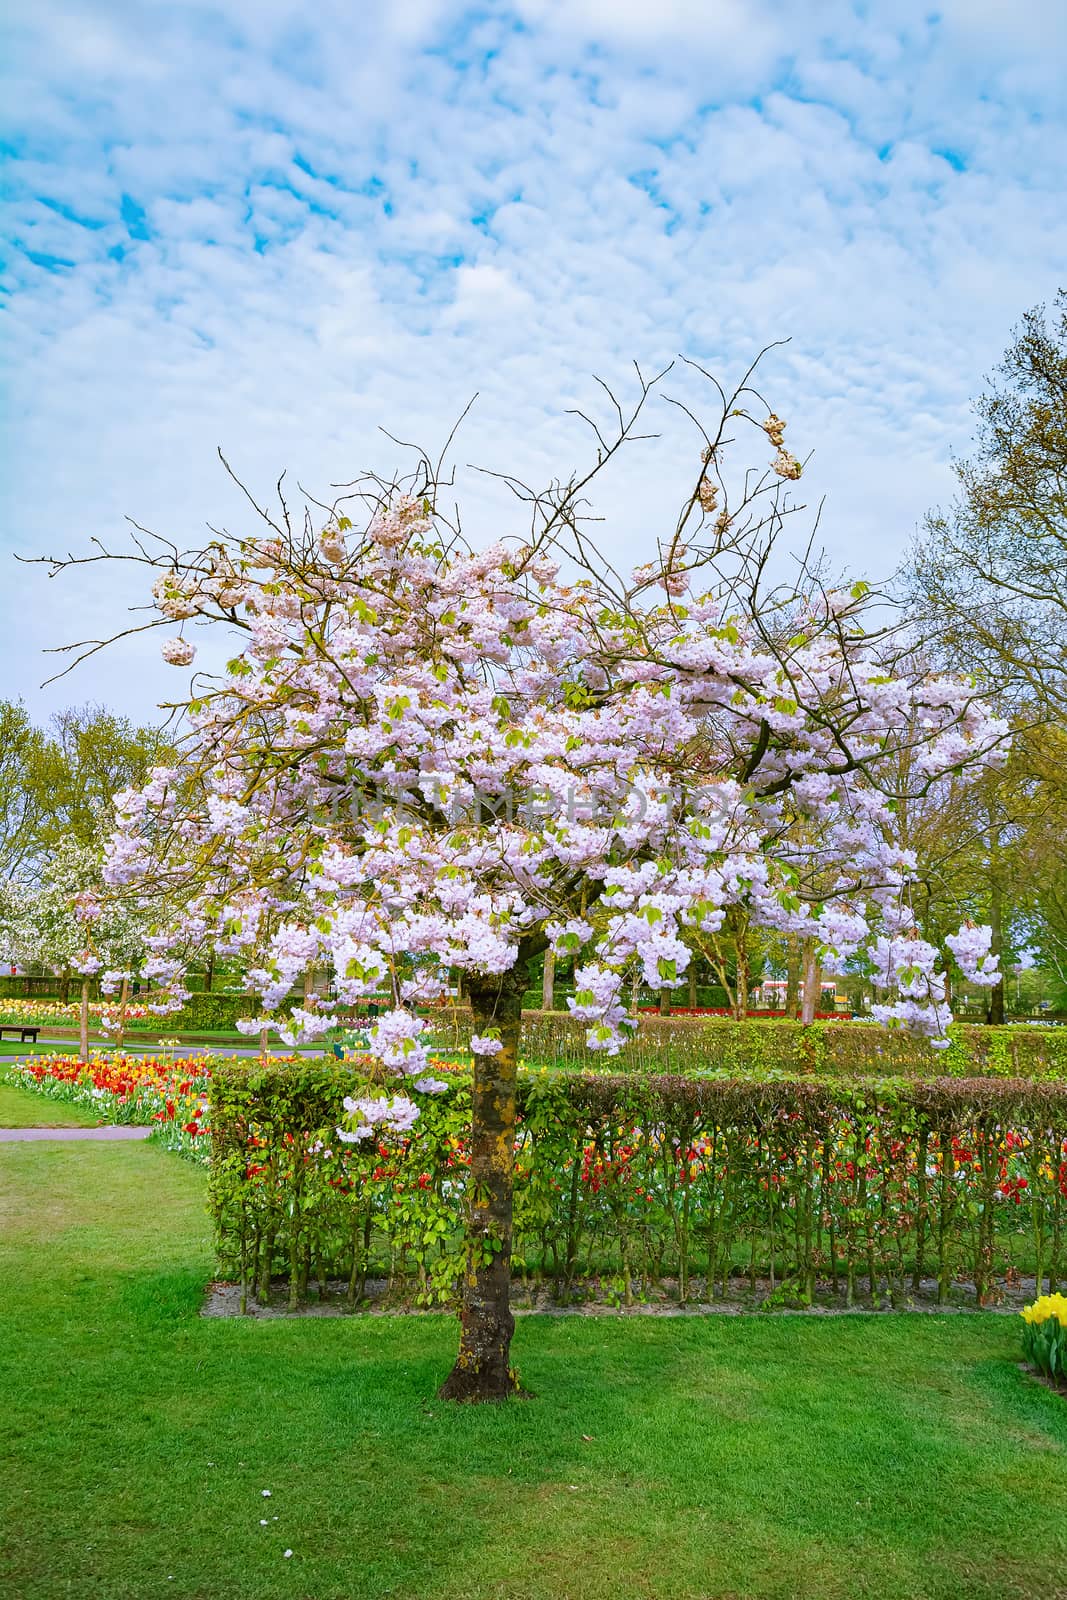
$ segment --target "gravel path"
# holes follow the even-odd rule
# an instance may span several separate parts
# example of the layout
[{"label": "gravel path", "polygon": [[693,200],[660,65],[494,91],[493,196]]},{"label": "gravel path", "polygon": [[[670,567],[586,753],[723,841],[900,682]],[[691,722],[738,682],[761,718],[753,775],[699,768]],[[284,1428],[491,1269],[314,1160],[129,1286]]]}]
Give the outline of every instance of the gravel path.
[{"label": "gravel path", "polygon": [[40,1127],[0,1128],[0,1143],[42,1140],[57,1141],[89,1140],[94,1141],[118,1141],[143,1140],[149,1137],[153,1128],[127,1125],[108,1125],[97,1127]]}]

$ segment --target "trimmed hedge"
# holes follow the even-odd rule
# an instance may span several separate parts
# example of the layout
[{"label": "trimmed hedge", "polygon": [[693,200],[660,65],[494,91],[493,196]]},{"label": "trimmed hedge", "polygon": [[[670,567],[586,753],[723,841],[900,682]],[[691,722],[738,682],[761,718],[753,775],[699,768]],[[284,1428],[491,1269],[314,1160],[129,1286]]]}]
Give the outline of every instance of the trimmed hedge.
[{"label": "trimmed hedge", "polygon": [[[126,1032],[147,1032],[157,1035],[161,1032],[192,1032],[214,1030],[233,1030],[237,1017],[255,1014],[256,1000],[248,995],[196,994],[175,1014],[168,1016],[149,1014],[145,1016],[127,1015]],[[53,1007],[60,1013],[62,1003],[55,996],[5,998],[0,993],[0,1018],[13,1023],[47,1021],[35,1007]],[[77,994],[72,994],[61,1013],[52,1020],[67,1031],[77,1026],[79,1004]],[[118,1009],[118,997],[112,996],[104,1003],[94,997],[91,1024],[96,1029],[101,1006],[106,1003],[113,1011]],[[147,1006],[153,998],[151,991],[129,996],[130,1009]]]},{"label": "trimmed hedge", "polygon": [[244,994],[236,995],[209,993],[198,993],[191,996],[174,1016],[154,1019],[139,1025],[157,1030],[198,1032],[197,1031],[234,1030],[237,1018],[254,1015],[258,1009],[255,997]]},{"label": "trimmed hedge", "polygon": [[37,987],[31,989],[25,976],[0,975],[0,999],[19,998],[49,998],[58,997],[59,989],[54,979],[46,985],[42,980],[30,980],[37,983]]},{"label": "trimmed hedge", "polygon": [[[597,1076],[534,1073],[520,1079],[521,1120],[516,1145],[515,1264],[523,1280],[550,1283],[565,1299],[591,1277],[611,1280],[622,1303],[668,1290],[684,1301],[729,1295],[744,1274],[752,1289],[783,1286],[804,1304],[825,1293],[903,1301],[932,1278],[941,1305],[967,1286],[982,1304],[997,1296],[999,1281],[1022,1265],[1056,1286],[1067,1270],[1067,1084],[998,1078],[870,1081]],[[287,1278],[293,1307],[306,1297],[311,1281],[346,1280],[354,1304],[369,1277],[387,1277],[391,1296],[424,1304],[452,1302],[463,1266],[469,1089],[463,1078],[427,1104],[409,1139],[343,1146],[334,1132],[355,1075],[340,1063],[303,1061],[293,1064],[223,1062],[213,1069],[210,1118],[214,1142],[210,1193],[221,1269],[263,1298],[279,1274]]]},{"label": "trimmed hedge", "polygon": [[[716,1008],[729,1009],[730,998],[724,986],[700,984],[696,990],[696,1005],[701,1008]],[[562,1011],[566,1010],[566,1000],[575,994],[573,982],[557,982],[554,991],[556,1007]],[[543,993],[541,987],[526,990],[523,999],[524,1009],[541,1010]],[[685,987],[673,992],[672,1007],[680,1009],[688,1005],[689,989]],[[653,996],[650,991],[642,990],[641,1006],[658,1003],[658,996]]]},{"label": "trimmed hedge", "polygon": [[[740,1076],[774,1071],[789,1075],[813,1073],[873,1076],[947,1076],[1067,1077],[1067,1027],[952,1025],[948,1050],[935,1051],[928,1041],[886,1029],[871,1021],[828,1020],[807,1026],[789,1019],[754,1019],[738,1022],[728,1018],[643,1016],[635,1036],[614,1061],[606,1062],[585,1046],[585,1029],[563,1012],[527,1011],[523,1015],[522,1050],[526,1063],[585,1071],[607,1065],[626,1073],[724,1072]],[[450,1011],[431,1015],[430,1028],[444,1045],[466,1050],[472,1029],[469,1011]]]}]

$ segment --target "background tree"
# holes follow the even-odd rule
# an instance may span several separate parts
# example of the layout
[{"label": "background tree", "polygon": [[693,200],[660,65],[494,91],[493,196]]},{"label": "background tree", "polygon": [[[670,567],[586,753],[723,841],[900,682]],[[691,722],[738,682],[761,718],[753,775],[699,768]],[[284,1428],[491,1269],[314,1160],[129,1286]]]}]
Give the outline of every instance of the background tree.
[{"label": "background tree", "polygon": [[56,714],[44,728],[35,727],[22,704],[0,701],[0,873],[31,882],[39,878],[48,854],[65,839],[88,847],[99,840],[101,828],[110,826],[114,793],[144,780],[151,767],[173,756],[171,741],[162,729],[137,725],[97,704],[70,708]]},{"label": "background tree", "polygon": [[19,875],[39,852],[42,819],[48,798],[48,790],[44,775],[45,740],[20,703],[0,701],[0,876],[6,879]]},{"label": "background tree", "polygon": [[36,781],[43,791],[37,801],[39,817],[38,834],[40,849],[47,851],[64,839],[72,839],[89,848],[99,836],[101,827],[110,825],[114,793],[145,781],[150,768],[173,759],[173,744],[163,728],[138,725],[96,703],[67,708],[53,716],[47,729]]},{"label": "background tree", "polygon": [[[1064,811],[1062,796],[1067,714],[1067,292],[1060,290],[1051,309],[1037,307],[1026,314],[989,386],[976,402],[978,429],[974,454],[956,465],[959,492],[948,510],[932,511],[908,561],[901,588],[925,647],[942,660],[979,672],[1016,723],[1018,751],[1004,777],[986,779],[975,791],[947,791],[948,804],[933,820],[934,835],[956,830],[959,840],[952,870],[932,869],[942,882],[972,879],[963,892],[991,918],[998,947],[1019,946],[1030,927],[1046,969],[1055,972]],[[991,996],[990,1019],[1002,1019],[1003,987]],[[975,805],[984,804],[984,824],[973,814]]]},{"label": "background tree", "polygon": [[48,858],[39,883],[30,886],[9,880],[0,894],[0,940],[22,965],[39,964],[66,976],[75,973],[81,977],[80,1031],[80,1059],[87,1060],[90,984],[99,973],[123,986],[117,1023],[121,1034],[128,976],[145,958],[145,923],[135,896],[107,891],[102,887],[103,843],[86,846],[69,837],[60,841]]},{"label": "background tree", "polygon": [[1067,730],[1055,723],[1031,728],[1019,737],[1014,758],[1027,775],[1030,800],[1027,824],[1014,855],[1011,895],[1014,916],[1016,954],[1029,946],[1039,968],[1057,980],[1055,988],[1058,1007],[1067,1009],[1067,828]]},{"label": "background tree", "polygon": [[1047,801],[1034,776],[1024,735],[1018,736],[1005,767],[985,770],[969,783],[950,777],[920,800],[902,807],[901,830],[917,862],[910,892],[918,925],[926,938],[938,943],[965,918],[990,925],[992,949],[1000,960],[1002,978],[988,993],[987,1021],[997,1024],[1004,1022],[1005,992],[1003,975],[1030,938],[1028,908],[1032,900],[1031,865],[1038,832],[1044,832]]},{"label": "background tree", "polygon": [[989,387],[976,401],[978,430],[974,455],[957,463],[958,494],[948,509],[931,512],[911,554],[903,586],[909,606],[926,641],[939,641],[953,663],[977,671],[1016,701],[1026,701],[1042,715],[1067,713],[1067,292],[1060,290],[1050,314],[1041,306],[1027,313]]}]

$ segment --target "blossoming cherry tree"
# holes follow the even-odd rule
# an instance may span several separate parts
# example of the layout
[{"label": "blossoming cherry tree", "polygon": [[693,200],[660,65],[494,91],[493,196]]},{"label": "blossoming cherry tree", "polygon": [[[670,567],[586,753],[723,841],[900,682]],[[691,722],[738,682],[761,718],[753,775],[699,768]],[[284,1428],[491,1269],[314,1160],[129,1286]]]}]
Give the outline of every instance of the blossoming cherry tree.
[{"label": "blossoming cherry tree", "polygon": [[[881,1020],[941,1038],[948,1017],[937,952],[914,932],[906,889],[912,861],[895,836],[890,774],[906,768],[914,785],[995,756],[1004,734],[967,681],[901,668],[891,637],[872,624],[867,587],[827,591],[813,576],[785,592],[767,585],[768,560],[784,514],[782,493],[801,474],[774,413],[757,426],[776,455],[769,469],[734,482],[725,469],[728,418],[748,415],[744,388],[726,399],[673,532],[626,578],[595,550],[579,512],[591,472],[536,494],[508,480],[531,514],[524,534],[471,549],[441,511],[440,474],[425,458],[405,482],[364,481],[315,521],[262,509],[258,528],[188,552],[147,549],[160,623],[181,626],[162,646],[167,661],[190,663],[193,625],[228,630],[239,642],[222,678],[199,678],[181,705],[190,732],[186,768],[118,796],[109,880],[185,904],[155,931],[148,969],[180,1004],[185,964],[205,946],[244,957],[263,1012],[249,1027],[277,1026],[285,1039],[316,1038],[331,1026],[333,1009],[388,991],[392,1002],[371,1033],[375,1069],[346,1101],[346,1139],[401,1136],[418,1115],[422,1096],[439,1092],[416,1006],[444,993],[461,972],[474,1021],[468,1269],[462,1283],[460,1350],[444,1396],[494,1400],[515,1393],[510,1305],[512,1182],[521,1005],[531,961],[545,952],[574,960],[576,994],[570,1004],[593,1052],[615,1056],[635,1026],[625,999],[634,972],[656,989],[682,984],[690,957],[686,930],[716,930],[735,906],[754,924],[814,938],[824,970],[864,959],[885,995]],[[295,981],[312,962],[333,969],[332,998],[282,1010]],[[817,831],[824,894],[814,904],[796,894],[803,851]],[[954,949],[969,976],[987,970],[988,935],[970,929]],[[598,431],[600,466],[629,438],[651,387],[643,384],[638,406],[610,438]]]}]

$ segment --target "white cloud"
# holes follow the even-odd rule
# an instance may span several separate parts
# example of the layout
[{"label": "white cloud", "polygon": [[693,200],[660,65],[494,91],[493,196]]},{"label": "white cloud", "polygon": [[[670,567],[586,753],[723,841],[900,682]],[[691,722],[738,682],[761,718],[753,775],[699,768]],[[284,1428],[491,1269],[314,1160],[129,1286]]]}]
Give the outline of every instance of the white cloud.
[{"label": "white cloud", "polygon": [[[247,514],[214,460],[217,443],[263,494],[284,466],[315,490],[397,457],[376,427],[435,444],[476,389],[482,393],[458,456],[537,479],[570,471],[588,447],[567,407],[598,404],[591,371],[625,388],[633,357],[651,371],[682,350],[732,377],[764,342],[791,335],[762,378],[800,453],[815,447],[809,494],[829,493],[821,529],[840,561],[885,572],[926,507],[950,489],[949,452],[967,446],[968,404],[1025,306],[1053,293],[1066,246],[1058,110],[1046,91],[1063,32],[1057,21],[1007,37],[994,8],[884,3],[862,19],[838,0],[798,30],[795,9],[768,5],[527,0],[477,16],[440,2],[297,8],[286,0],[198,7],[43,0],[14,33],[13,82],[4,102],[12,159],[11,457],[5,485],[7,545],[24,553],[120,536],[125,512],[180,539]],[[102,569],[65,588],[21,567],[4,586],[5,687],[42,707],[92,695],[140,710],[178,679],[132,646],[39,699],[42,643],[101,628],[133,593]],[[671,515],[671,474],[690,471],[696,441],[665,405],[662,442],[638,447],[602,492],[613,550],[635,553]],[[516,514],[508,501],[477,476],[464,479],[470,527],[488,533]],[[699,388],[680,370],[667,387],[700,404]]]},{"label": "white cloud", "polygon": [[455,293],[451,304],[442,311],[440,326],[446,330],[468,328],[478,330],[506,318],[527,316],[533,306],[530,294],[516,284],[509,272],[490,263],[474,265],[460,265],[455,272]]}]

